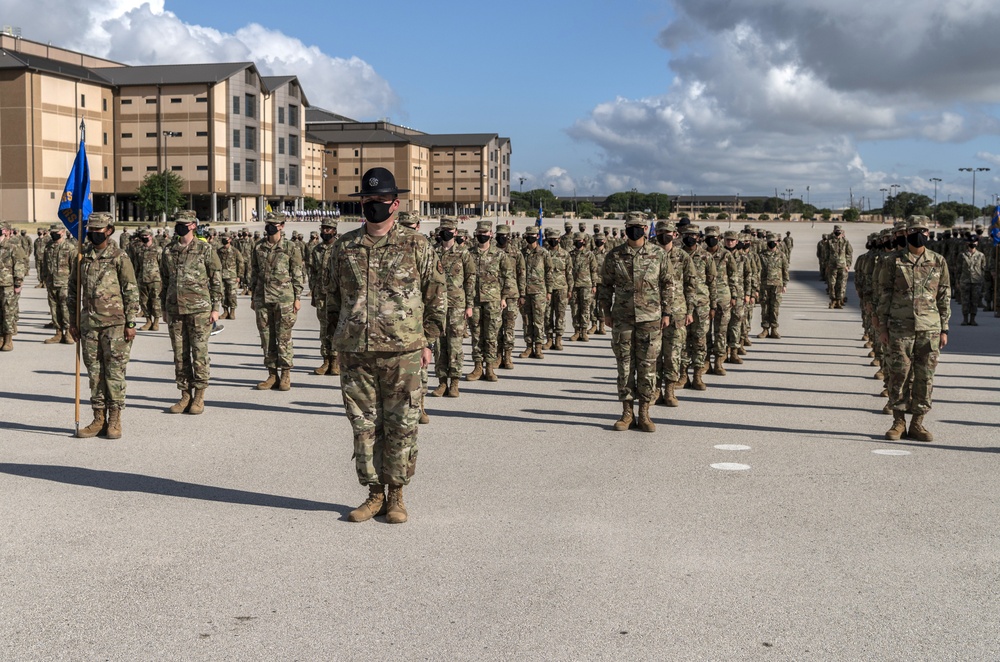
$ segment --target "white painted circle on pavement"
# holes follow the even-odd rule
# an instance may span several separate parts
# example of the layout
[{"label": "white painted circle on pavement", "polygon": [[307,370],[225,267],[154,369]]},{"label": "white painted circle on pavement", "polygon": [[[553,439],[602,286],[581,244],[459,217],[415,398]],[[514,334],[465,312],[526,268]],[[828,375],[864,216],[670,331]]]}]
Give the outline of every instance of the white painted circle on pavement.
[{"label": "white painted circle on pavement", "polygon": [[751,469],[750,465],[735,463],[717,463],[715,464],[711,464],[710,467],[718,470],[733,471],[742,471]]},{"label": "white painted circle on pavement", "polygon": [[749,450],[752,448],[750,446],[739,444],[721,444],[713,447],[718,450],[731,451],[742,451]]},{"label": "white painted circle on pavement", "polygon": [[904,456],[912,454],[910,451],[894,449],[879,449],[873,451],[872,450],[873,454],[888,456]]}]

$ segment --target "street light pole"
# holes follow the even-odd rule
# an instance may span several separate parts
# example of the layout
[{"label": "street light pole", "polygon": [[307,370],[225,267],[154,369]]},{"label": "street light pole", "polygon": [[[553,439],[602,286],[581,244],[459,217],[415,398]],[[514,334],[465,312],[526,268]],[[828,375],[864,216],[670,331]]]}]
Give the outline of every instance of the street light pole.
[{"label": "street light pole", "polygon": [[420,208],[419,195],[419,187],[418,172],[422,170],[422,166],[418,165],[413,165],[414,173],[414,183],[415,187],[414,196],[414,201],[416,208],[414,211],[418,214],[422,214],[422,209]]},{"label": "street light pole", "polygon": [[902,187],[898,184],[893,184],[889,186],[890,190],[890,196],[893,200],[893,219],[896,219],[897,202],[896,198],[898,194],[898,190]]},{"label": "street light pole", "polygon": [[164,185],[164,209],[163,222],[165,227],[167,223],[169,199],[168,190],[169,172],[168,167],[167,144],[167,138],[172,137],[176,137],[180,135],[178,132],[164,130],[162,133],[164,137],[163,146],[164,144],[164,169],[163,173]]},{"label": "street light pole", "polygon": [[960,167],[958,171],[964,171],[971,172],[973,177],[972,194],[972,206],[975,207],[975,199],[976,177],[976,173],[979,172],[990,171],[990,168],[986,167]]},{"label": "street light pole", "polygon": [[934,184],[934,208],[933,219],[936,224],[937,200],[937,184],[943,180],[940,178],[935,177],[930,179]]},{"label": "street light pole", "polygon": [[785,212],[790,214],[790,201],[792,197],[793,189],[791,188],[786,188],[787,198]]}]

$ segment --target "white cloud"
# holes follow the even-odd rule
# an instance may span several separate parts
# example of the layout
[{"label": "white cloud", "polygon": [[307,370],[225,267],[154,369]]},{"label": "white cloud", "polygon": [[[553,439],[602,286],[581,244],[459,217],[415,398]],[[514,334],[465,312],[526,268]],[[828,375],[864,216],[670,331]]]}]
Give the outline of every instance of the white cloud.
[{"label": "white cloud", "polygon": [[231,33],[186,23],[165,9],[163,0],[98,0],[94,2],[76,2],[68,0],[39,0],[29,3],[18,0],[0,0],[0,14],[6,23],[20,26],[25,38],[54,44],[134,65],[235,61],[254,61],[264,75],[297,75],[310,103],[350,117],[366,119],[400,113],[400,101],[390,85],[367,63],[356,57],[334,57],[285,34],[253,23]]}]

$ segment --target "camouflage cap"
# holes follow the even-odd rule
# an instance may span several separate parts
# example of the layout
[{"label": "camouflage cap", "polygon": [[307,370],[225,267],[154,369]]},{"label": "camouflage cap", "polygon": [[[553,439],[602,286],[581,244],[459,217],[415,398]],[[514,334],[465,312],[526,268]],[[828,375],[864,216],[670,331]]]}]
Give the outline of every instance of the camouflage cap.
[{"label": "camouflage cap", "polygon": [[582,221],[578,223],[578,227],[580,231],[585,231],[586,229],[586,222]]},{"label": "camouflage cap", "polygon": [[893,232],[900,231],[904,231],[907,226],[907,222],[903,220],[898,220],[893,223]]},{"label": "camouflage cap", "polygon": [[720,236],[720,230],[719,226],[707,226],[705,229],[705,237],[713,236],[717,237]]},{"label": "camouflage cap", "polygon": [[929,230],[929,221],[928,217],[921,215],[914,215],[907,218],[906,228],[908,231],[915,230]]},{"label": "camouflage cap", "polygon": [[8,222],[0,222],[0,230],[4,230],[11,231],[13,230],[12,225]]},{"label": "camouflage cap", "polygon": [[752,232],[753,230],[752,225],[750,224],[745,224],[744,227],[744,232]]},{"label": "camouflage cap", "polygon": [[411,212],[399,212],[397,219],[399,223],[407,227],[414,228],[421,223],[422,220],[418,213]]},{"label": "camouflage cap", "polygon": [[198,223],[197,213],[193,210],[179,210],[174,214],[173,219],[174,222]]},{"label": "camouflage cap", "polygon": [[586,237],[585,233],[581,232],[575,232],[573,236],[573,241],[576,242],[584,242],[586,241]]},{"label": "camouflage cap", "polygon": [[601,230],[601,225],[598,223],[593,225],[593,229],[595,233],[600,232]]},{"label": "camouflage cap", "polygon": [[544,230],[544,235],[546,239],[554,238],[558,238],[559,236],[558,230],[554,228],[548,228]]},{"label": "camouflage cap", "polygon": [[737,231],[733,230],[727,230],[722,237],[726,240],[738,240],[738,235]]},{"label": "camouflage cap", "polygon": [[658,220],[655,227],[657,233],[666,232],[675,232],[676,228],[675,224],[671,221],[667,220]]},{"label": "camouflage cap", "polygon": [[439,224],[439,229],[445,229],[456,230],[458,226],[458,222],[457,218],[451,217],[441,217]]},{"label": "camouflage cap", "polygon": [[647,224],[645,217],[641,214],[637,212],[628,212],[625,217],[625,226],[643,226]]},{"label": "camouflage cap", "polygon": [[477,222],[476,227],[476,232],[492,232],[493,228],[492,222],[487,220],[482,220]]},{"label": "camouflage cap", "polygon": [[317,231],[313,231],[310,233],[310,237],[313,238],[318,238],[319,234],[319,232]]},{"label": "camouflage cap", "polygon": [[509,235],[511,232],[511,226],[504,224],[497,226],[496,231],[496,235]]},{"label": "camouflage cap", "polygon": [[701,228],[696,224],[689,224],[681,229],[681,234],[699,234]]},{"label": "camouflage cap", "polygon": [[147,228],[142,228],[144,229],[139,230],[137,234],[141,237],[145,238],[146,237],[151,237],[153,234],[151,230]]},{"label": "camouflage cap", "polygon": [[338,225],[338,220],[335,218],[324,218],[321,222],[320,228],[328,228],[337,229]]},{"label": "camouflage cap", "polygon": [[106,228],[113,225],[113,217],[110,213],[102,212],[95,212],[90,215],[88,219],[87,226],[88,230],[98,230]]},{"label": "camouflage cap", "polygon": [[530,236],[538,236],[538,229],[535,225],[531,225],[526,228],[523,235]]},{"label": "camouflage cap", "polygon": [[841,231],[842,231],[842,227],[840,225],[836,224],[835,223],[833,230],[834,232]]},{"label": "camouflage cap", "polygon": [[984,230],[984,226],[980,224],[976,224],[974,227],[974,231],[982,231]]},{"label": "camouflage cap", "polygon": [[777,236],[772,232],[768,232],[766,235],[766,241],[775,241],[777,240]]},{"label": "camouflage cap", "polygon": [[267,212],[264,218],[265,222],[282,223],[284,222],[284,218],[273,212]]},{"label": "camouflage cap", "polygon": [[457,235],[459,236],[466,237],[470,236],[468,230],[464,228],[461,228],[457,230]]},{"label": "camouflage cap", "polygon": [[64,226],[60,223],[52,223],[49,227],[49,231],[51,232],[56,231],[60,231],[64,229]]},{"label": "camouflage cap", "polygon": [[567,230],[572,230],[572,223],[567,221],[567,222],[564,223],[564,229]]}]

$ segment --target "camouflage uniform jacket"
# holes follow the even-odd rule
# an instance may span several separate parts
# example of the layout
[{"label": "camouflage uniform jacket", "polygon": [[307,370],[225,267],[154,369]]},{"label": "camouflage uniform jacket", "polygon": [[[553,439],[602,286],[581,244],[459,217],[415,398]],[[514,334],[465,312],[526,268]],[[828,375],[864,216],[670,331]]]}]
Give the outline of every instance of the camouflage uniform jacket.
[{"label": "camouflage uniform jacket", "polygon": [[[707,305],[711,308],[717,307],[716,267],[711,255],[699,247],[689,252],[684,250],[692,260],[695,286],[694,299],[694,305]],[[688,302],[689,308],[692,302]]]},{"label": "camouflage uniform jacket", "polygon": [[565,232],[565,233],[559,237],[559,248],[560,248],[568,253],[573,247],[573,239],[574,233],[573,231]]},{"label": "camouflage uniform jacket", "polygon": [[12,241],[12,237],[0,243],[0,287],[20,287],[27,272],[25,264],[23,251],[18,242]]},{"label": "camouflage uniform jacket", "polygon": [[505,252],[501,250],[491,243],[488,249],[484,250],[477,246],[468,250],[475,267],[475,304],[492,303],[499,304],[501,299],[516,298],[517,294],[516,275],[510,259]]},{"label": "camouflage uniform jacket", "polygon": [[569,252],[571,263],[574,288],[586,288],[591,289],[597,286],[600,276],[597,267],[597,260],[592,251],[587,250],[585,246],[582,248],[573,250]]},{"label": "camouflage uniform jacket", "polygon": [[502,249],[510,259],[516,277],[515,280],[517,288],[517,294],[514,298],[522,296],[525,290],[526,269],[524,256],[521,250],[517,249],[513,242],[508,242],[507,246]]},{"label": "camouflage uniform jacket", "polygon": [[633,248],[626,243],[610,251],[605,259],[601,273],[601,286],[599,290],[599,307],[604,316],[611,316],[615,322],[636,323],[656,321],[673,314],[675,283],[673,270],[667,252],[647,240],[640,248]]},{"label": "camouflage uniform jacket", "polygon": [[47,284],[54,287],[64,287],[68,285],[71,268],[76,258],[77,250],[66,238],[59,242],[52,241],[45,247],[44,264],[44,273]]},{"label": "camouflage uniform jacket", "polygon": [[476,287],[476,265],[469,251],[464,250],[454,243],[450,248],[439,247],[437,252],[444,274],[448,309],[465,309],[471,306],[475,299]]},{"label": "camouflage uniform jacket", "polygon": [[79,270],[73,269],[70,274],[68,294],[68,303],[71,319],[76,318],[78,282],[79,278],[80,303],[79,307],[81,316],[73,326],[85,332],[90,330],[130,324],[140,313],[138,289],[132,265],[123,250],[109,240],[104,249],[98,252],[89,242],[82,254]]},{"label": "camouflage uniform jacket", "polygon": [[220,263],[221,273],[222,280],[237,280],[243,272],[244,260],[242,253],[231,243],[227,246],[222,244],[216,251]]},{"label": "camouflage uniform jacket", "polygon": [[33,244],[33,251],[36,267],[42,273],[42,267],[45,249],[51,240],[50,235],[46,234],[36,238]]},{"label": "camouflage uniform jacket", "polygon": [[986,268],[986,256],[978,250],[970,253],[967,249],[960,257],[959,285],[976,284],[983,284],[985,278]]},{"label": "camouflage uniform jacket", "polygon": [[160,271],[163,285],[160,296],[164,309],[170,317],[218,311],[223,294],[220,262],[215,250],[206,242],[194,239],[186,246],[178,240],[171,242],[163,252],[160,259]]},{"label": "camouflage uniform jacket", "polygon": [[672,244],[671,249],[666,251],[671,263],[676,280],[675,307],[675,314],[692,315],[694,311],[695,301],[696,285],[693,262],[687,252],[680,248],[676,244]]},{"label": "camouflage uniform jacket", "polygon": [[784,253],[776,248],[772,250],[766,250],[760,254],[761,268],[761,272],[760,281],[762,285],[785,287],[789,279],[789,273],[788,260]]},{"label": "camouflage uniform jacket", "polygon": [[291,303],[299,300],[303,285],[303,265],[300,251],[290,240],[282,239],[275,243],[270,242],[267,238],[263,238],[253,246],[251,261],[251,287],[254,304],[259,305]]},{"label": "camouflage uniform jacket", "polygon": [[552,266],[550,262],[548,252],[542,247],[535,244],[524,250],[525,274],[525,284],[522,294],[527,295],[547,294],[551,290]]},{"label": "camouflage uniform jacket", "polygon": [[715,281],[717,305],[728,306],[733,298],[742,297],[742,284],[740,280],[741,270],[733,254],[721,245],[715,253],[708,253],[715,263],[716,271],[716,277]]},{"label": "camouflage uniform jacket", "polygon": [[386,236],[377,238],[368,236],[363,227],[345,234],[336,244],[328,262],[327,281],[327,312],[328,328],[335,329],[335,349],[348,352],[411,352],[427,347],[439,338],[445,326],[447,306],[443,268],[435,251],[423,235],[395,223]]},{"label": "camouflage uniform jacket", "polygon": [[753,288],[752,281],[752,275],[750,271],[750,265],[746,255],[739,251],[724,249],[728,251],[733,257],[735,261],[737,270],[737,288],[732,293],[733,297],[739,299],[750,296]]},{"label": "camouflage uniform jacket", "polygon": [[133,262],[135,269],[137,281],[140,283],[158,283],[162,281],[161,271],[162,249],[153,242],[148,247],[144,246],[137,248],[135,252]]},{"label": "camouflage uniform jacket", "polygon": [[829,266],[836,266],[842,268],[849,268],[853,259],[853,249],[846,237],[842,235],[838,237],[835,236],[829,240],[827,248],[827,258]]},{"label": "camouflage uniform jacket", "polygon": [[320,241],[312,250],[309,256],[308,267],[310,275],[312,305],[318,307],[321,302],[325,305],[326,293],[326,276],[329,258],[337,241],[336,238],[333,242],[327,243]]},{"label": "camouflage uniform jacket", "polygon": [[570,290],[574,288],[572,266],[569,253],[560,247],[556,247],[548,251],[551,271],[550,282],[550,291],[559,290]]},{"label": "camouflage uniform jacket", "polygon": [[881,330],[891,330],[902,334],[926,331],[947,332],[950,315],[950,299],[951,295],[950,276],[945,257],[926,249],[921,256],[913,256],[907,248],[890,253],[879,270],[877,318]]}]

